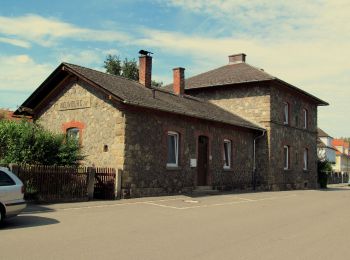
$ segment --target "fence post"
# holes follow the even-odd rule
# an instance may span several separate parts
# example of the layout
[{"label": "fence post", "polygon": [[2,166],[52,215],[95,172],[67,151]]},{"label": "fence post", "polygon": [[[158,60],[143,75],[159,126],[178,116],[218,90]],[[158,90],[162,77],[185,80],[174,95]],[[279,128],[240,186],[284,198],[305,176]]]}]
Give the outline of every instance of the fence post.
[{"label": "fence post", "polygon": [[121,199],[121,186],[122,178],[121,180],[122,176],[122,171],[121,169],[117,169],[116,175],[115,190],[115,199]]},{"label": "fence post", "polygon": [[91,167],[88,167],[88,183],[87,187],[88,199],[91,200],[94,198],[94,192],[95,176],[95,168]]}]

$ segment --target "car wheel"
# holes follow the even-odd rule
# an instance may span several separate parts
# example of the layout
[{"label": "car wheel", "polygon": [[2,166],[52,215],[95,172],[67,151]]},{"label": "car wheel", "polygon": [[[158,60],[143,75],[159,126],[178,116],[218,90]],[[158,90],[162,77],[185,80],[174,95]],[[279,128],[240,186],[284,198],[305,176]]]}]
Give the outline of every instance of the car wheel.
[{"label": "car wheel", "polygon": [[2,223],[5,217],[5,212],[1,204],[0,205],[0,223]]}]

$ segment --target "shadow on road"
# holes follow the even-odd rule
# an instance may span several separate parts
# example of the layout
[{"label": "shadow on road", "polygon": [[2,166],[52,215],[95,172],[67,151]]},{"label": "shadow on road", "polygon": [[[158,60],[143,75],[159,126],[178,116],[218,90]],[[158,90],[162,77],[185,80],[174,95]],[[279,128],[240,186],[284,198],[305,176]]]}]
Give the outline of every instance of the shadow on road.
[{"label": "shadow on road", "polygon": [[42,213],[45,212],[52,212],[56,210],[47,206],[39,204],[35,204],[29,203],[26,208],[21,212],[21,215],[37,213],[38,212]]},{"label": "shadow on road", "polygon": [[1,226],[0,225],[0,230],[5,230],[23,228],[35,227],[48,225],[57,224],[60,222],[55,219],[50,218],[28,215],[22,215],[12,218],[8,219],[7,218]]}]

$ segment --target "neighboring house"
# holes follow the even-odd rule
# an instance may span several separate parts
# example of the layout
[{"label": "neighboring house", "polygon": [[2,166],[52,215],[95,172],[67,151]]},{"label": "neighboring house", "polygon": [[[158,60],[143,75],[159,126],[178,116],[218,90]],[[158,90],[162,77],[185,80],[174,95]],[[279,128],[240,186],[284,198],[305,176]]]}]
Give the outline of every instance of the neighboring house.
[{"label": "neighboring house", "polygon": [[336,163],[333,167],[334,171],[340,173],[344,174],[345,173],[349,174],[350,172],[350,157],[349,148],[350,144],[346,141],[341,139],[334,139],[333,142],[333,146],[337,149],[336,154]]},{"label": "neighboring house", "polygon": [[[14,111],[12,111],[8,109],[1,109],[0,107],[0,120],[3,119],[17,121],[23,119],[23,117],[22,116],[18,116],[14,115]],[[30,120],[30,118],[29,117],[25,117],[26,120]]]},{"label": "neighboring house", "polygon": [[13,111],[11,111],[7,109],[1,109],[0,107],[0,120],[3,119],[12,120],[13,118]]},{"label": "neighboring house", "polygon": [[317,142],[318,155],[319,159],[323,161],[326,160],[331,163],[334,164],[336,163],[336,149],[333,145],[333,137],[329,136],[326,132],[325,133],[322,129],[318,128],[318,144]]},{"label": "neighboring house", "polygon": [[64,132],[69,136],[79,140],[87,157],[85,164],[90,165],[116,167],[122,174],[122,189],[124,194],[135,196],[176,193],[192,189],[197,186],[208,186],[221,189],[246,189],[256,185],[260,189],[277,189],[317,187],[317,149],[316,145],[317,131],[317,106],[327,103],[289,84],[245,63],[245,55],[230,55],[230,65],[184,80],[184,68],[173,69],[174,83],[165,89],[151,88],[152,56],[140,55],[139,82],[126,79],[68,63],[62,63],[33,93],[16,112],[30,111],[36,121],[40,122],[44,127],[56,132]]}]

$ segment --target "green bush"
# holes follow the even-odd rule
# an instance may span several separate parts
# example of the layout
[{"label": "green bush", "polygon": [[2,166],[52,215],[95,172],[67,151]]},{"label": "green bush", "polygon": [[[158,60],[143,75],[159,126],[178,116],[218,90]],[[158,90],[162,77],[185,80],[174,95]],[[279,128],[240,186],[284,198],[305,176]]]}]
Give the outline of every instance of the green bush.
[{"label": "green bush", "polygon": [[77,165],[84,157],[81,153],[80,147],[77,141],[70,139],[66,139],[63,134],[55,134],[34,123],[23,120],[18,122],[19,121],[0,120],[0,163],[9,164],[9,163],[26,164],[59,165]]}]

